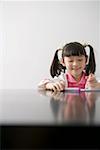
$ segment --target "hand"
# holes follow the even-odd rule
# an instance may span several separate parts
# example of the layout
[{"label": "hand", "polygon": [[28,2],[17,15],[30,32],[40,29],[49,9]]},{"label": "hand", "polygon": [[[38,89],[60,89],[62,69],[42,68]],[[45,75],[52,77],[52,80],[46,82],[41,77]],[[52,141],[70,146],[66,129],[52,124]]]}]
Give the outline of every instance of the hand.
[{"label": "hand", "polygon": [[88,106],[91,107],[95,104],[95,102],[97,99],[97,93],[93,92],[86,92],[85,94],[87,101]]},{"label": "hand", "polygon": [[65,85],[64,81],[58,81],[54,82],[51,82],[46,84],[46,89],[49,90],[53,90],[55,92],[59,91],[59,92],[63,90],[64,90],[65,86]]},{"label": "hand", "polygon": [[52,91],[51,95],[48,97],[50,97],[54,100],[59,101],[64,101],[65,96],[64,92],[56,92]]},{"label": "hand", "polygon": [[98,83],[96,79],[94,74],[91,73],[88,77],[87,80],[85,88],[96,88],[96,87]]}]

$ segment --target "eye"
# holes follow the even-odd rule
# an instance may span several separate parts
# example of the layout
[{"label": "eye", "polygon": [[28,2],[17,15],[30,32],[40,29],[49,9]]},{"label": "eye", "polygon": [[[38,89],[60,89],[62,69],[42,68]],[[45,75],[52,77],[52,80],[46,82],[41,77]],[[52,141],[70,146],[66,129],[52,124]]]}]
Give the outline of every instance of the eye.
[{"label": "eye", "polygon": [[84,59],[78,59],[78,61],[82,61]]},{"label": "eye", "polygon": [[69,60],[68,62],[73,62],[73,60]]}]

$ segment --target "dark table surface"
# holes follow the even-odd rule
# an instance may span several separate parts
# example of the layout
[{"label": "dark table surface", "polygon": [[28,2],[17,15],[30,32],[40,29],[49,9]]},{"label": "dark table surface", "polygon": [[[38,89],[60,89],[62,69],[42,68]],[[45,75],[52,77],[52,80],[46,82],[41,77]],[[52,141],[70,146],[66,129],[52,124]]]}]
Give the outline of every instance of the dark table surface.
[{"label": "dark table surface", "polygon": [[[95,131],[94,127],[98,129],[100,124],[100,92],[73,92],[69,93],[65,92],[59,92],[55,93],[51,91],[29,90],[20,89],[22,90],[0,90],[0,144],[0,148],[4,150],[5,149],[30,149],[59,148],[61,149],[66,147],[71,148],[77,147],[82,148],[98,148],[98,143],[100,143],[97,137],[100,135],[99,130]],[[84,132],[83,127],[85,127],[85,131]]]},{"label": "dark table surface", "polygon": [[73,92],[71,93],[63,92],[59,92],[55,93],[51,91],[28,90],[1,90],[0,93],[0,125],[51,125],[66,125],[70,123],[70,124],[74,125],[77,124],[75,123],[88,125],[89,124],[99,125],[100,123],[100,92],[82,92],[78,93]]}]

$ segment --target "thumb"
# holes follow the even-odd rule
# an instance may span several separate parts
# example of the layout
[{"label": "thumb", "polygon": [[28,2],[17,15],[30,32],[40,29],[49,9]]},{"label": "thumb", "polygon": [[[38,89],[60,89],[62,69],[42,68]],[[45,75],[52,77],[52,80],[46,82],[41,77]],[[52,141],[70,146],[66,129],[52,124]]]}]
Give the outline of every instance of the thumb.
[{"label": "thumb", "polygon": [[88,77],[88,81],[90,81],[94,79],[95,78],[94,74],[90,73]]}]

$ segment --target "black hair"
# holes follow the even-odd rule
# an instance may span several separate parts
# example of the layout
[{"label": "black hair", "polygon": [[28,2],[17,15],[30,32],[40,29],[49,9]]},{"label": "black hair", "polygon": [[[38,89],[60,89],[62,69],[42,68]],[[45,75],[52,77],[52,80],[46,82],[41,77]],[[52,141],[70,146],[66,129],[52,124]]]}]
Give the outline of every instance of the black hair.
[{"label": "black hair", "polygon": [[59,76],[61,72],[65,72],[66,67],[63,66],[60,62],[58,58],[58,51],[62,49],[57,49],[54,56],[50,69],[50,73],[52,77],[57,76]]},{"label": "black hair", "polygon": [[[88,44],[89,45],[83,45],[78,42],[72,42],[67,44],[63,47],[62,52],[62,58],[66,57],[75,56],[83,56],[83,54],[86,58],[86,62],[88,57],[88,56],[85,49],[87,47],[89,47],[90,51],[89,55],[89,59],[88,64],[87,64],[85,69],[86,71],[86,75],[90,75],[88,74],[92,73],[94,74],[96,69],[96,65],[94,51],[92,46]],[[61,64],[59,59],[58,58],[58,51],[62,49],[57,49],[54,56],[52,63],[50,67],[50,73],[52,77],[58,76],[62,73],[60,72],[65,72],[66,68],[66,67]]]}]

